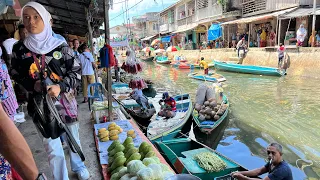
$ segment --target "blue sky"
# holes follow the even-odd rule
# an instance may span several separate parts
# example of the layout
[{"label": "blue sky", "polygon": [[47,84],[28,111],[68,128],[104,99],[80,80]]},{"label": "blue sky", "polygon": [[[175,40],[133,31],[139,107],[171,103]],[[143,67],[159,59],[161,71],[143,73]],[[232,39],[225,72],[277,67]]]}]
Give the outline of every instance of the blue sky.
[{"label": "blue sky", "polygon": [[[129,10],[129,11],[130,22],[132,23],[131,18],[134,16],[142,15],[146,13],[147,12],[157,12],[177,2],[179,0],[156,0],[156,2],[153,1],[155,0],[143,0],[143,1],[133,8]],[[124,23],[124,15],[122,15],[113,20],[112,19],[122,13],[124,8],[125,3],[120,3],[118,2],[122,2],[125,0],[114,0],[114,4],[113,8],[114,9],[109,11],[109,19],[113,21],[109,21],[110,27],[113,27]],[[129,8],[142,0],[129,0],[128,6]],[[162,7],[162,3],[163,1],[163,5]]]}]

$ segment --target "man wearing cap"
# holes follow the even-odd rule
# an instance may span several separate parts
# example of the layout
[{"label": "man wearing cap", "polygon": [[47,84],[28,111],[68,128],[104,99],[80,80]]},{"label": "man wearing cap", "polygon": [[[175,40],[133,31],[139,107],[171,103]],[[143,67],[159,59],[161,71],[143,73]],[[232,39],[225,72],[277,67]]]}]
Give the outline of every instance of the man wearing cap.
[{"label": "man wearing cap", "polygon": [[239,180],[251,180],[260,179],[258,178],[249,178],[252,177],[256,177],[263,174],[268,173],[270,173],[262,180],[293,180],[292,173],[290,168],[287,162],[284,161],[282,157],[283,153],[282,152],[282,147],[280,144],[276,143],[271,143],[267,148],[268,159],[269,161],[266,165],[260,168],[248,171],[234,172],[231,175]]},{"label": "man wearing cap", "polygon": [[169,96],[168,92],[164,92],[163,95],[162,99],[159,102],[159,103],[161,106],[161,110],[158,114],[158,115],[163,117],[170,118],[174,117],[176,114],[176,102],[173,98]]}]

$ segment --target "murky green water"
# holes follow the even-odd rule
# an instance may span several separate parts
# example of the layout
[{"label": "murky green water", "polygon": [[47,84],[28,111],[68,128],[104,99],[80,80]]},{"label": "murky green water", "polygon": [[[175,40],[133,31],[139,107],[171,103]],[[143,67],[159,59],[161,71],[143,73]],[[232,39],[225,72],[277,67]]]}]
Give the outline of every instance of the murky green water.
[{"label": "murky green water", "polygon": [[[249,169],[260,167],[265,164],[264,159],[267,158],[265,149],[268,144],[275,141],[281,143],[284,147],[284,159],[290,163],[293,173],[294,179],[320,179],[320,110],[319,106],[320,98],[320,84],[318,79],[306,79],[288,76],[280,78],[222,72],[218,72],[226,77],[224,91],[231,103],[231,110],[229,114],[229,122],[225,123],[225,127],[221,127],[221,133],[216,132],[210,136],[202,135],[195,127],[194,134],[197,140],[201,141],[228,156]],[[149,79],[156,83],[156,87],[161,87],[183,93],[190,93],[194,98],[196,89],[201,81],[194,80],[187,77],[189,70],[181,70],[173,68],[169,65],[161,65],[151,62],[145,64],[143,75],[145,79]]]}]

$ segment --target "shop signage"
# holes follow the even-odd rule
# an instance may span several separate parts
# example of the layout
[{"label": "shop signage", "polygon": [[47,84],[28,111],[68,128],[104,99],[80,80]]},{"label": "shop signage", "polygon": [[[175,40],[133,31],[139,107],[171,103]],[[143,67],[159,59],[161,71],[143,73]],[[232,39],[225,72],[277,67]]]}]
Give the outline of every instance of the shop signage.
[{"label": "shop signage", "polygon": [[169,29],[168,24],[164,24],[160,26],[160,32],[168,31]]}]

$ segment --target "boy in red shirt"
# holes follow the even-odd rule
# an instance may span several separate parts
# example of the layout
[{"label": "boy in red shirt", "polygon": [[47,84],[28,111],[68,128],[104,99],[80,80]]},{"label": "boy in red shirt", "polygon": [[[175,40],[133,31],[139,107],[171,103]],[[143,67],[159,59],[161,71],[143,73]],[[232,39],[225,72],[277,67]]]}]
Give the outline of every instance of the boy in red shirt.
[{"label": "boy in red shirt", "polygon": [[163,117],[170,118],[174,117],[176,114],[176,102],[173,98],[169,96],[168,92],[164,92],[166,93],[163,93],[162,101],[161,99],[159,102],[161,106],[161,110],[158,114],[158,115]]}]

